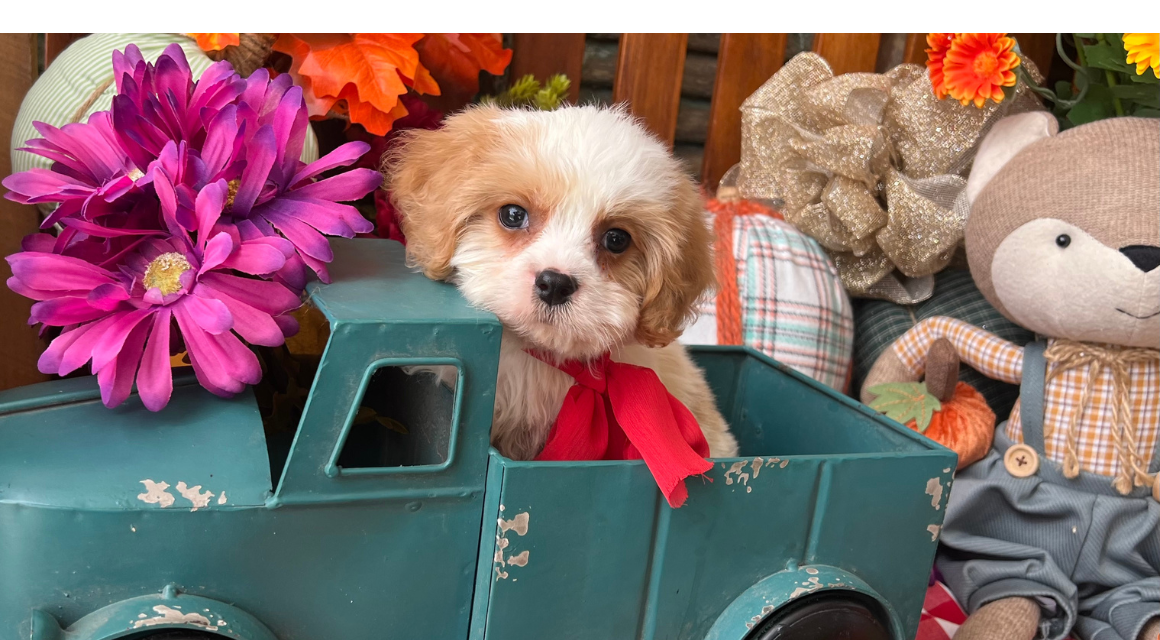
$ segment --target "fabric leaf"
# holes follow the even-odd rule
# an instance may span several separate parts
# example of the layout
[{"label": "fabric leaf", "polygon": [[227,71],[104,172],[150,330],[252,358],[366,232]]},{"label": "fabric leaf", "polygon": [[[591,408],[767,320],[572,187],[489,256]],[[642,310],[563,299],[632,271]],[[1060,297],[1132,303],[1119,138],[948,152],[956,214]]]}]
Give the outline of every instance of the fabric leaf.
[{"label": "fabric leaf", "polygon": [[208,52],[221,50],[228,46],[240,46],[240,33],[186,33],[187,36],[194,38],[200,48],[204,51]]},{"label": "fabric leaf", "polygon": [[411,88],[420,93],[439,95],[440,87],[419,61],[419,55],[413,45],[422,38],[423,34],[281,34],[272,48],[293,58],[290,73],[303,89],[309,112],[314,117],[336,115],[362,125],[374,135],[385,135],[391,128],[393,122],[408,112],[398,99]]},{"label": "fabric leaf", "polygon": [[877,385],[868,389],[869,393],[878,396],[868,405],[873,409],[902,424],[914,420],[920,433],[924,433],[931,421],[934,412],[940,410],[942,406],[938,399],[929,393],[924,383],[916,382],[914,383],[892,383]]},{"label": "fabric leaf", "polygon": [[469,99],[479,92],[479,74],[482,69],[494,75],[501,75],[511,61],[512,50],[503,48],[501,34],[452,34],[428,34],[415,45],[423,64],[446,93],[459,94]]}]

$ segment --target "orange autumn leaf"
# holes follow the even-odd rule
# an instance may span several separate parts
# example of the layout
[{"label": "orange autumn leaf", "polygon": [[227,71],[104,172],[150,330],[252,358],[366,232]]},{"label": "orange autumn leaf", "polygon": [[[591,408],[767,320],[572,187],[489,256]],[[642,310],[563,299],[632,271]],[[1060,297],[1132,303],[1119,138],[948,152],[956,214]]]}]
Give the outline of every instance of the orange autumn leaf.
[{"label": "orange autumn leaf", "polygon": [[487,34],[452,33],[448,34],[427,34],[416,46],[421,60],[445,91],[464,95],[469,99],[479,91],[478,77],[481,69],[498,76],[502,74],[511,61],[512,50],[503,48],[501,34]]},{"label": "orange autumn leaf", "polygon": [[363,125],[371,134],[384,135],[389,131],[394,120],[408,113],[398,100],[411,86],[419,93],[438,95],[441,89],[419,60],[419,56],[413,45],[423,34],[282,34],[274,45],[273,49],[289,55],[292,59],[291,74],[302,88],[311,116],[323,116],[332,113]]},{"label": "orange autumn leaf", "polygon": [[187,35],[195,39],[199,47],[204,51],[217,51],[223,49],[228,46],[240,46],[240,33],[187,33]]}]

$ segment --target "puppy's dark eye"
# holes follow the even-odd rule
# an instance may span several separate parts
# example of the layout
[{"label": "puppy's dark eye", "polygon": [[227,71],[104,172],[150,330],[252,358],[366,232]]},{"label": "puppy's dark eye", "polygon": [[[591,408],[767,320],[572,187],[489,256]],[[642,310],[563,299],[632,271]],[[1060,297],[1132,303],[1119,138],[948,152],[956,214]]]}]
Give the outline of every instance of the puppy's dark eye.
[{"label": "puppy's dark eye", "polygon": [[605,249],[612,253],[617,254],[623,253],[629,246],[631,242],[631,237],[629,233],[621,229],[613,228],[605,232],[602,239],[602,243]]},{"label": "puppy's dark eye", "polygon": [[1057,245],[1061,248],[1065,248],[1069,246],[1071,242],[1071,237],[1066,234],[1060,234],[1055,241]]},{"label": "puppy's dark eye", "polygon": [[528,227],[528,212],[523,208],[517,205],[512,204],[508,204],[500,207],[498,211],[498,219],[501,225],[509,229],[523,229]]}]

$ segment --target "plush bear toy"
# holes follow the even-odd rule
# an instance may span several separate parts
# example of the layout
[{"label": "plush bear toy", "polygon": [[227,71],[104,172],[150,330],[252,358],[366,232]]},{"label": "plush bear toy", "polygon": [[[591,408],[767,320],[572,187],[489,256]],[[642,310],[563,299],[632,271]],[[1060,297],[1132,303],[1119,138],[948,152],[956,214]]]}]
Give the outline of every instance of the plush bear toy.
[{"label": "plush bear toy", "polygon": [[1035,111],[999,121],[980,146],[966,189],[970,212],[965,232],[968,263],[980,291],[1003,315],[1038,334],[1042,340],[1025,346],[1011,344],[978,327],[942,316],[923,320],[882,354],[870,373],[862,392],[880,383],[919,380],[930,345],[945,337],[963,361],[992,378],[1021,384],[1020,397],[1008,420],[997,428],[992,449],[982,460],[958,472],[947,509],[938,568],[970,616],[955,640],[1059,640],[1071,633],[1085,640],[1156,640],[1160,627],[1160,358],[1160,120],[1114,117],[1059,133],[1054,117]]}]

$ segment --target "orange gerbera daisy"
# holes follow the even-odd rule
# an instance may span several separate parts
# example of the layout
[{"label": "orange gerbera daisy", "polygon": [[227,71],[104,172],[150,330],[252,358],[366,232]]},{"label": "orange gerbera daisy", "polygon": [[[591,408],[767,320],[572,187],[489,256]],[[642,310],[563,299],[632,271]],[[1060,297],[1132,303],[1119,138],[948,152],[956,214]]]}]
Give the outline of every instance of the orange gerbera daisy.
[{"label": "orange gerbera daisy", "polygon": [[944,80],[943,60],[952,42],[954,34],[950,33],[928,33],[926,40],[930,47],[924,51],[929,55],[926,63],[934,92],[937,98],[941,100],[947,95]]},{"label": "orange gerbera daisy", "polygon": [[1002,101],[1004,96],[1002,88],[1016,85],[1016,75],[1012,70],[1021,64],[1018,56],[1013,50],[1016,41],[1001,33],[966,33],[955,35],[944,58],[942,69],[945,89],[950,96],[965,105],[972,102],[980,109],[988,98],[997,103]]}]

